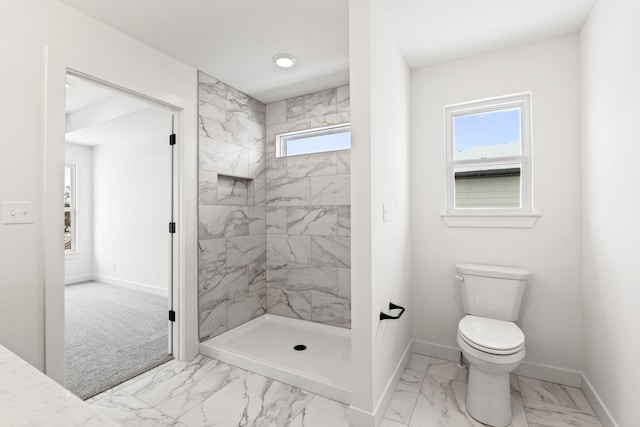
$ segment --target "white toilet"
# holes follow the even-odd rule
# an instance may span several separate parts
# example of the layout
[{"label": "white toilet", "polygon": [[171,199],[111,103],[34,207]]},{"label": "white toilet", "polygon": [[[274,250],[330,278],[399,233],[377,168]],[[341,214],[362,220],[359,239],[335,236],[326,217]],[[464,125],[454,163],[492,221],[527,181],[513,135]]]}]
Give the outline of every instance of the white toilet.
[{"label": "white toilet", "polygon": [[457,273],[456,278],[460,283],[464,312],[468,314],[459,322],[457,341],[463,354],[469,363],[469,374],[466,398],[466,409],[474,419],[490,426],[502,427],[510,424],[512,419],[510,396],[510,381],[509,374],[519,366],[525,355],[525,336],[515,322],[518,318],[520,306],[525,286],[530,273],[526,270],[518,268],[473,264],[456,264]]}]

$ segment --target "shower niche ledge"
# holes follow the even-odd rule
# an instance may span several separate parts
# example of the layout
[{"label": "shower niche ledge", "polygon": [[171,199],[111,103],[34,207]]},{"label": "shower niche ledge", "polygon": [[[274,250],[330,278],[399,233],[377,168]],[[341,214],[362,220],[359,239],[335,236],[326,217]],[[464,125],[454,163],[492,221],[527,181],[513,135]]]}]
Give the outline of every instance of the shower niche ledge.
[{"label": "shower niche ledge", "polygon": [[269,314],[265,314],[231,330],[201,343],[199,353],[213,358],[346,404],[351,404],[351,330],[334,326]]}]

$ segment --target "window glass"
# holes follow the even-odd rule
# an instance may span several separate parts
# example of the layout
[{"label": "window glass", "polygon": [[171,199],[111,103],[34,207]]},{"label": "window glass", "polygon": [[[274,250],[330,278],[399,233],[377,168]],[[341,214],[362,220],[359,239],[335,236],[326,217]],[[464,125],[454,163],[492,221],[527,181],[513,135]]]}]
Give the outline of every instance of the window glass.
[{"label": "window glass", "polygon": [[351,131],[343,131],[345,132],[334,133],[316,136],[302,136],[295,138],[287,139],[287,145],[286,150],[287,156],[324,152],[348,149],[350,148]]},{"label": "window glass", "polygon": [[75,165],[66,165],[64,172],[64,249],[66,252],[75,251],[75,211]]},{"label": "window glass", "polygon": [[458,115],[453,118],[454,156],[454,160],[460,160],[490,158],[516,156],[521,154],[521,110],[517,108],[477,113],[472,114]]},{"label": "window glass", "polygon": [[351,140],[350,123],[343,124],[292,132],[276,135],[277,157],[301,155],[350,149],[351,145]]},{"label": "window glass", "polygon": [[528,212],[532,211],[530,165],[530,94],[522,94],[449,106],[445,108],[447,123],[446,131],[447,157],[447,212],[451,213],[463,211],[484,214],[490,209],[515,210]]}]

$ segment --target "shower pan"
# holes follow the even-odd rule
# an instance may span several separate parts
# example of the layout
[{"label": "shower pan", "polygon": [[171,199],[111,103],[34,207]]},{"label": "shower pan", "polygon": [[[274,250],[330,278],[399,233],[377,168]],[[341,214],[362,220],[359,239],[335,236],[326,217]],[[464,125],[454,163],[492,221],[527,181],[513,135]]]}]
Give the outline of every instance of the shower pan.
[{"label": "shower pan", "polygon": [[351,330],[344,328],[270,314],[265,314],[231,330],[201,343],[200,353],[219,360],[301,388],[346,404],[351,404]]}]

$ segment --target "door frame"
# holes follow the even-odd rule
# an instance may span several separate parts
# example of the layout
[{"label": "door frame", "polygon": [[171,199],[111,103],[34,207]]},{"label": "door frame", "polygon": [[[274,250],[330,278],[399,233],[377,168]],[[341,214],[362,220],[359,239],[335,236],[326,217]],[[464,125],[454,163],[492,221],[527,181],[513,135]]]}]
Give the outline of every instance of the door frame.
[{"label": "door frame", "polygon": [[38,212],[40,218],[42,281],[44,285],[44,325],[45,373],[64,386],[64,254],[60,247],[63,236],[63,201],[60,190],[63,186],[66,86],[67,71],[148,100],[174,111],[177,142],[175,153],[175,204],[176,232],[174,236],[173,281],[173,297],[176,320],[173,324],[173,356],[179,360],[189,360],[198,355],[197,291],[197,132],[197,72],[193,70],[193,92],[186,95],[168,92],[159,79],[149,78],[150,74],[159,72],[153,64],[124,67],[113,67],[113,61],[101,56],[67,52],[52,46],[45,46],[44,59],[45,66],[43,94],[44,117],[43,154],[40,160],[42,173],[42,202]]}]

